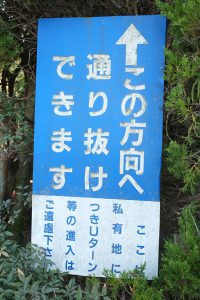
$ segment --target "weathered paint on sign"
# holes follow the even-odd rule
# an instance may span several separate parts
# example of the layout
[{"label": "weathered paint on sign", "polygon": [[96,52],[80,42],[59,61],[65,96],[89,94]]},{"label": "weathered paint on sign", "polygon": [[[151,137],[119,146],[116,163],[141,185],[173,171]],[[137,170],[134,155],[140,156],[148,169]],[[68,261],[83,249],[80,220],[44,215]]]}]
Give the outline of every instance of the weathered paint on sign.
[{"label": "weathered paint on sign", "polygon": [[32,237],[32,242],[44,247],[48,258],[52,259],[61,270],[73,274],[102,276],[104,269],[109,269],[118,275],[124,270],[130,270],[146,262],[146,275],[150,278],[157,274],[159,236],[160,190],[159,180],[161,164],[164,47],[165,35],[165,18],[160,16],[139,16],[135,17],[110,17],[88,18],[44,19],[39,20],[38,41],[35,135]]}]

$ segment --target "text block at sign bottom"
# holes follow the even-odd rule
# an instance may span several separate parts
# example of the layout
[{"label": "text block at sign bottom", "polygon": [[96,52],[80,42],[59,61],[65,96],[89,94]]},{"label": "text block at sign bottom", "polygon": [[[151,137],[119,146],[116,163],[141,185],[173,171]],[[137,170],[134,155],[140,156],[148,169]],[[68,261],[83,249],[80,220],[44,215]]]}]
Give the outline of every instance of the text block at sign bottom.
[{"label": "text block at sign bottom", "polygon": [[124,271],[132,270],[145,262],[146,266],[145,274],[149,279],[157,275],[158,263],[159,233],[160,209],[160,202],[152,201],[123,200],[117,199],[90,198],[37,195],[33,195],[32,212],[32,243],[37,245],[46,249],[46,256],[54,262],[56,267],[62,271],[84,276],[89,275],[103,276],[103,271],[106,269],[112,270],[118,277],[120,272]]}]

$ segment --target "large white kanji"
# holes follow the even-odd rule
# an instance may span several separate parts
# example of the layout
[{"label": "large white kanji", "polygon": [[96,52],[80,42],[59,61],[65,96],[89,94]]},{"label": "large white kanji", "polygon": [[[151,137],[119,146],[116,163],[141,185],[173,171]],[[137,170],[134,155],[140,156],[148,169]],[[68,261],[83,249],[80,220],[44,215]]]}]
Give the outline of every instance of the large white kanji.
[{"label": "large white kanji", "polygon": [[90,116],[99,116],[105,113],[105,112],[107,108],[108,101],[107,96],[104,92],[100,92],[94,93],[95,92],[90,92],[89,97],[89,108],[93,108],[95,103],[97,99],[101,99],[99,100],[102,101],[102,108],[97,111],[91,112],[89,112]]},{"label": "large white kanji", "polygon": [[133,120],[132,118],[131,122],[122,122],[121,121],[120,126],[125,128],[125,133],[123,138],[120,143],[123,145],[128,141],[130,133],[131,134],[137,135],[137,139],[131,142],[133,146],[137,146],[141,145],[143,138],[143,129],[139,129],[146,127],[146,123],[137,123],[134,118]]},{"label": "large white kanji", "polygon": [[134,170],[137,175],[142,175],[144,172],[144,151],[138,151],[134,149],[136,148],[131,148],[128,150],[121,150],[120,153],[120,174],[124,174],[124,171],[127,171]]},{"label": "large white kanji", "polygon": [[54,105],[54,113],[60,116],[68,116],[72,115],[72,113],[71,106],[74,105],[73,96],[74,95],[65,95],[63,91],[59,92],[59,95],[53,95],[53,98],[52,105]]},{"label": "large white kanji", "polygon": [[99,167],[97,174],[96,172],[90,172],[90,167],[86,166],[85,171],[85,190],[89,190],[90,188],[90,178],[92,179],[92,183],[96,182],[95,181],[94,179],[97,179],[97,185],[91,187],[92,191],[97,191],[101,189],[103,185],[103,179],[108,178],[108,174],[103,172],[103,166]]},{"label": "large white kanji", "polygon": [[49,168],[50,173],[51,172],[52,172],[56,173],[53,175],[53,182],[56,184],[52,184],[52,187],[56,190],[61,189],[65,184],[65,173],[69,173],[72,172],[72,168],[66,168],[65,165],[61,165],[61,166],[57,168],[58,167],[54,168]]},{"label": "large white kanji", "polygon": [[53,56],[53,61],[57,61],[60,62],[57,67],[57,73],[62,79],[69,80],[73,78],[73,74],[67,74],[63,73],[62,68],[63,70],[64,65],[68,64],[70,67],[75,66],[75,56]]},{"label": "large white kanji", "polygon": [[142,188],[130,174],[123,174],[126,172],[131,171],[129,170],[134,170],[137,175],[142,175],[144,171],[144,151],[136,151],[135,148],[131,148],[128,150],[121,150],[120,153],[120,174],[125,176],[122,177],[122,178],[118,184],[119,184],[120,188],[122,188],[124,184],[128,181],[129,181],[136,190],[141,194],[145,191]]},{"label": "large white kanji", "polygon": [[89,60],[93,60],[93,63],[91,64],[87,64],[87,67],[89,71],[89,74],[87,75],[87,79],[103,80],[107,80],[111,78],[111,62],[110,57],[109,55],[101,54],[96,54],[92,55],[90,54],[87,56]]},{"label": "large white kanji", "polygon": [[105,147],[107,147],[108,139],[110,133],[108,132],[103,132],[101,128],[96,131],[98,132],[92,131],[92,128],[88,128],[88,132],[84,134],[84,135],[86,139],[84,142],[84,145],[88,147],[87,148],[85,151],[85,154],[99,154],[104,153],[106,156],[109,152],[109,150]]},{"label": "large white kanji", "polygon": [[[144,114],[144,113],[146,109],[146,101],[144,96],[140,94],[136,93],[132,93],[125,96],[122,101],[121,108],[122,113],[126,116],[128,116],[133,112],[133,114],[133,115],[135,118],[139,117]],[[135,106],[136,102],[138,102],[139,100],[141,107],[137,112],[134,112],[133,111]]]},{"label": "large white kanji", "polygon": [[127,174],[125,175],[124,175],[118,184],[119,184],[120,188],[122,188],[124,184],[128,181],[129,181],[136,190],[141,194],[144,192],[143,188],[141,187],[131,175]]},{"label": "large white kanji", "polygon": [[60,131],[53,131],[53,136],[51,137],[52,145],[52,150],[55,152],[61,152],[65,150],[69,152],[72,149],[64,142],[71,142],[72,140],[71,132],[69,131],[65,131],[65,129],[63,128],[61,128]]}]

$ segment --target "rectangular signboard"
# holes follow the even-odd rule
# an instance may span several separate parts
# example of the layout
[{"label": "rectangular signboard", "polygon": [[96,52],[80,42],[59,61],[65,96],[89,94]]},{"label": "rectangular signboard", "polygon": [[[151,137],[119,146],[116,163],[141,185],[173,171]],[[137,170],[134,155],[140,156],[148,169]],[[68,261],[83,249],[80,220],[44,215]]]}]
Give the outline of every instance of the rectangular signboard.
[{"label": "rectangular signboard", "polygon": [[132,270],[146,262],[146,275],[150,278],[157,274],[159,235],[160,194],[160,179],[162,136],[163,76],[165,33],[166,19],[160,16],[129,16],[127,17],[111,17],[44,19],[39,20],[38,39],[36,95],[34,162],[32,228],[32,242],[45,248],[46,256],[52,260],[60,270],[73,274],[102,276],[104,269],[112,270],[116,275],[125,270]]}]

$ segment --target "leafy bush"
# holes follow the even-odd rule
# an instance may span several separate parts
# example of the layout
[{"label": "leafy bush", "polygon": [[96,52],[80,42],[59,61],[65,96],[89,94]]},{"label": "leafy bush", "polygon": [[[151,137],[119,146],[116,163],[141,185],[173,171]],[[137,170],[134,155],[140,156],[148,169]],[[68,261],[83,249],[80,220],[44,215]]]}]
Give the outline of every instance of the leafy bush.
[{"label": "leafy bush", "polygon": [[160,300],[164,299],[162,287],[156,287],[155,284],[150,284],[144,274],[145,264],[139,268],[132,271],[127,272],[123,272],[120,276],[120,278],[116,278],[115,274],[109,271],[105,271],[106,281],[108,288],[109,294],[111,295],[111,299],[122,299],[145,300]]},{"label": "leafy bush", "polygon": [[165,290],[169,292],[172,297],[176,299],[199,299],[200,293],[200,224],[200,201],[195,201],[183,210],[181,217],[179,220],[179,242],[175,243],[171,241],[165,242],[165,251],[162,260],[161,279]]},{"label": "leafy bush", "polygon": [[[32,126],[28,120],[26,115],[25,104],[23,99],[12,98],[0,93],[0,128],[1,126],[0,134],[0,143],[2,151],[5,157],[11,157],[15,156],[16,152],[26,155],[28,160],[32,159],[32,154],[29,147],[33,140],[33,130]],[[34,101],[30,97],[29,102]]]},{"label": "leafy bush", "polygon": [[168,155],[167,157],[168,167],[169,172],[174,175],[175,178],[178,179],[183,180],[183,186],[181,190],[184,192],[190,191],[193,195],[195,193],[199,185],[200,175],[200,169],[198,165],[200,162],[200,158],[197,158],[197,165],[194,164],[196,159],[194,152],[191,151],[189,152],[186,144],[179,144],[175,141],[171,141],[166,151],[167,151]]},{"label": "leafy bush", "polygon": [[166,147],[168,168],[169,172],[174,175],[175,178],[179,180],[182,193],[196,194],[199,190],[200,176],[200,142],[200,116],[199,112],[200,108],[200,58],[199,53],[200,31],[200,0],[184,0],[163,1],[157,0],[156,2],[162,14],[166,15],[170,21],[167,47],[166,52],[166,68],[165,72],[166,88],[166,100],[165,104],[166,118],[166,130],[169,142]]}]

